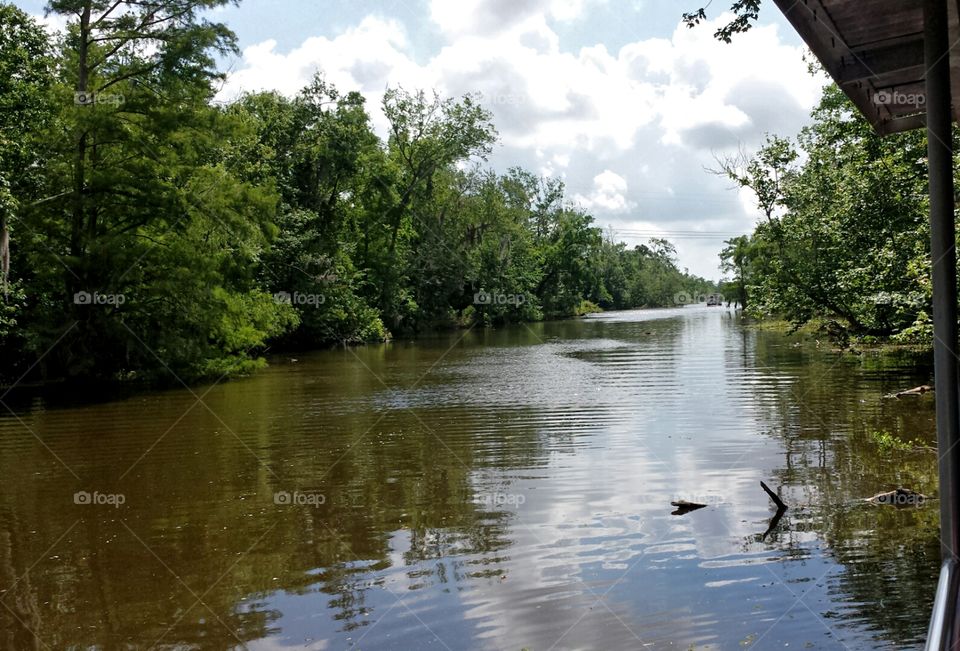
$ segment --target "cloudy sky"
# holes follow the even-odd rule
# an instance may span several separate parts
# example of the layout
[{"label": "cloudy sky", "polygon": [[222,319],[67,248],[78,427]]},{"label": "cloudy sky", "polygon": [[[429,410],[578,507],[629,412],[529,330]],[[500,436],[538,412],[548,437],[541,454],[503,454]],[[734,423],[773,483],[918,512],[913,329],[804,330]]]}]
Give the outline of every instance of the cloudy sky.
[{"label": "cloudy sky", "polygon": [[[318,69],[341,90],[360,90],[367,98],[376,126],[383,134],[384,120],[378,109],[384,89],[400,85],[407,89],[432,88],[448,96],[479,92],[493,114],[501,140],[489,162],[500,170],[515,165],[565,179],[569,198],[591,212],[599,225],[612,227],[617,237],[633,245],[653,236],[667,236],[677,245],[681,266],[706,277],[719,278],[717,254],[725,238],[749,231],[758,216],[749,195],[731,190],[729,182],[705,172],[717,155],[756,148],[767,132],[791,136],[806,123],[824,80],[808,75],[800,40],[770,2],[765,4],[758,27],[726,46],[711,37],[723,16],[692,31],[680,24],[680,13],[705,3],[694,0],[290,0],[244,0],[239,6],[222,9],[215,16],[236,31],[243,54],[222,62],[229,75],[219,97],[226,100],[242,92],[273,89],[293,95]],[[36,15],[43,15],[44,0],[21,0],[16,4]],[[714,2],[714,11],[730,2]]]}]

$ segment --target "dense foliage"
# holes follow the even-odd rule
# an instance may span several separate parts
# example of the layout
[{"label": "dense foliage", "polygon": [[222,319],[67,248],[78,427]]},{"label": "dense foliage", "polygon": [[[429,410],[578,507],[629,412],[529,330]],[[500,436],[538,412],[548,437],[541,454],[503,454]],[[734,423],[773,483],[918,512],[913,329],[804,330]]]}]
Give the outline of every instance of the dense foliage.
[{"label": "dense foliage", "polygon": [[754,158],[724,161],[723,170],[733,181],[753,191],[764,217],[751,236],[731,240],[720,256],[729,275],[728,293],[743,293],[743,300],[754,313],[784,316],[798,326],[815,319],[827,320],[831,333],[842,339],[852,336],[893,337],[902,341],[930,342],[931,287],[927,212],[926,147],[924,133],[916,131],[880,138],[835,85],[828,86],[813,115],[814,123],[803,130],[795,142],[772,136]]},{"label": "dense foliage", "polygon": [[565,199],[563,183],[514,168],[501,175],[481,166],[497,140],[489,113],[471,96],[455,99],[395,88],[384,93],[382,107],[390,128],[379,138],[361,94],[339,91],[319,77],[293,98],[269,92],[245,96],[226,106],[213,102],[219,74],[213,57],[236,50],[233,33],[203,17],[230,0],[51,0],[49,10],[68,19],[67,32],[54,44],[34,21],[10,4],[0,9],[0,147],[0,248],[3,264],[0,339],[4,382],[21,379],[218,377],[256,367],[265,348],[373,341],[432,328],[571,316],[591,309],[670,305],[675,295],[710,292],[710,284],[677,269],[673,247],[663,240],[630,249],[603,234],[587,214]]}]

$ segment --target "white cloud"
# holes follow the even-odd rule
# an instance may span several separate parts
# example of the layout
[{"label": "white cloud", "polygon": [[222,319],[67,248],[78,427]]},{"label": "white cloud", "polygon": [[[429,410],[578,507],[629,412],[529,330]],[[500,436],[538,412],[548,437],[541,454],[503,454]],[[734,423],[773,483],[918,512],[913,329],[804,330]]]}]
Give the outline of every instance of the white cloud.
[{"label": "white cloud", "polygon": [[69,19],[63,15],[52,12],[48,14],[31,14],[31,17],[44,27],[44,28],[51,37],[55,37],[65,32]]},{"label": "white cloud", "polygon": [[442,31],[449,35],[474,34],[490,35],[501,32],[531,17],[538,16],[549,17],[559,21],[570,22],[580,18],[590,3],[607,2],[605,0],[430,0],[430,17]]},{"label": "white cloud", "polygon": [[368,16],[361,23],[332,39],[321,37],[311,37],[289,53],[276,52],[277,42],[271,39],[243,49],[243,67],[229,74],[228,81],[220,97],[233,97],[243,92],[253,92],[265,89],[274,89],[286,94],[294,94],[307,84],[316,71],[322,71],[328,80],[342,90],[359,90],[368,96],[379,99],[386,87],[401,82],[415,86],[429,85],[433,80],[422,76],[422,72],[409,55],[409,44],[404,26],[397,21]]},{"label": "white cloud", "polygon": [[618,174],[608,169],[593,178],[593,192],[587,196],[576,194],[573,200],[587,210],[600,210],[611,213],[622,213],[632,208],[634,204],[626,199],[628,185],[626,180]]},{"label": "white cloud", "polygon": [[[276,42],[268,41],[246,48],[238,70],[230,74],[220,98],[227,99],[243,91],[274,89],[290,94],[300,89],[317,69],[342,90],[358,90],[365,95],[376,127],[384,134],[386,123],[378,107],[386,87],[433,88],[446,95],[481,93],[500,133],[502,143],[490,161],[499,168],[518,164],[538,172],[563,177],[571,196],[590,209],[600,224],[653,223],[665,232],[702,229],[708,220],[713,231],[745,232],[753,225],[756,212],[743,206],[724,180],[704,173],[704,167],[714,165],[713,154],[758,147],[767,131],[792,136],[806,121],[823,81],[809,76],[799,48],[784,43],[776,25],[759,25],[729,45],[712,38],[717,25],[730,17],[723,16],[692,31],[679,25],[670,37],[639,40],[612,52],[601,43],[575,51],[565,50],[554,27],[557,20],[575,20],[600,0],[467,0],[458,3],[436,0],[430,4],[430,16],[447,43],[427,58],[416,58],[404,24],[372,15],[333,38],[312,37],[289,52],[277,52]],[[682,263],[701,275],[717,277],[717,252],[723,243],[716,239],[677,241]]]}]

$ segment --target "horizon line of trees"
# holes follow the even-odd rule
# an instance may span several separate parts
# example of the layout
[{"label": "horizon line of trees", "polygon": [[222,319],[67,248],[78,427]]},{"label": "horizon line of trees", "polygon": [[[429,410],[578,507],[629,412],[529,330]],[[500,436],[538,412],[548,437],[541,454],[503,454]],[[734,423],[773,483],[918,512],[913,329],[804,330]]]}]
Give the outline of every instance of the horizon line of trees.
[{"label": "horizon line of trees", "polygon": [[489,112],[473,97],[443,98],[434,93],[387,89],[381,106],[390,126],[386,140],[375,134],[362,95],[338,90],[318,75],[294,98],[271,92],[249,94],[225,105],[215,104],[216,55],[237,52],[234,33],[204,16],[231,0],[50,0],[47,11],[67,18],[66,31],[54,42],[34,20],[12,4],[0,4],[0,349],[4,361],[0,384],[19,380],[216,378],[257,368],[266,349],[378,341],[437,328],[572,316],[591,310],[672,305],[675,294],[715,292],[715,284],[678,269],[674,246],[664,239],[631,248],[604,234],[587,213],[566,199],[562,182],[515,167],[502,174],[482,166],[498,137]]}]

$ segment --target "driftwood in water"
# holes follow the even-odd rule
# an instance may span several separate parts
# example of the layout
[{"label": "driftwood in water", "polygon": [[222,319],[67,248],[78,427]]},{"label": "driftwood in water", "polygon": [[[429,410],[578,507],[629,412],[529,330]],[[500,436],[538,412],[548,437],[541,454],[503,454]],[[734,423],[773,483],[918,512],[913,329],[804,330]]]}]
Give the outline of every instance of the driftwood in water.
[{"label": "driftwood in water", "polygon": [[[687,501],[687,500],[679,500],[671,501],[671,505],[677,508],[671,513],[674,515],[682,515],[700,509],[704,508],[708,505],[700,503]],[[787,506],[776,493],[771,490],[762,480],[760,484],[763,489],[770,497],[777,506],[777,513],[767,533],[774,528],[785,510]]]},{"label": "driftwood in water", "polygon": [[922,505],[928,498],[921,494],[910,489],[898,488],[892,491],[877,494],[864,500],[874,504],[889,504],[897,507],[918,506]]},{"label": "driftwood in water", "polygon": [[760,537],[759,540],[764,541],[776,528],[787,509],[785,506],[781,508],[778,508],[776,512],[769,522],[768,527]]},{"label": "driftwood in water", "polygon": [[787,506],[776,493],[771,490],[763,481],[760,481],[760,484],[763,489],[770,497],[777,506],[778,510],[783,510],[787,509]]},{"label": "driftwood in water", "polygon": [[761,488],[765,491],[777,507],[777,511],[770,521],[767,529],[760,537],[761,541],[765,540],[768,535],[774,531],[788,507],[777,494],[773,491],[762,481],[760,481]]},{"label": "driftwood in water", "polygon": [[684,500],[677,500],[670,502],[672,506],[676,507],[676,510],[672,512],[672,515],[683,515],[692,511],[704,508],[708,505]]},{"label": "driftwood in water", "polygon": [[901,391],[885,395],[884,398],[890,399],[894,398],[898,399],[904,396],[919,396],[929,392],[934,392],[934,387],[930,385],[921,385],[910,389]]}]

